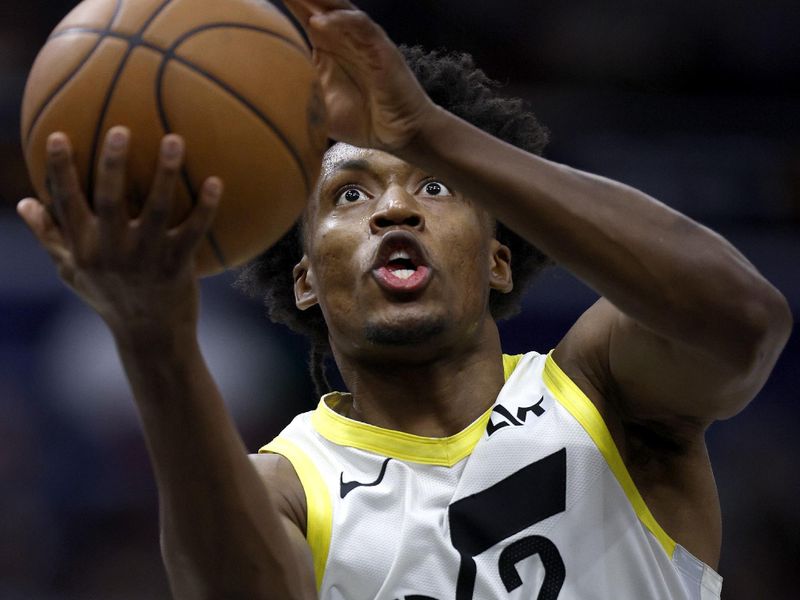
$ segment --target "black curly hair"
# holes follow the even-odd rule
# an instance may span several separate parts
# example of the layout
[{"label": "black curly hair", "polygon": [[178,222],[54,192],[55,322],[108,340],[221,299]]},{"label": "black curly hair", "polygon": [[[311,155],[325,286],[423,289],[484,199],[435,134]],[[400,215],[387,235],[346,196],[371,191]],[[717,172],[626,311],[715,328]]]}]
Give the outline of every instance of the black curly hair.
[{"label": "black curly hair", "polygon": [[[479,128],[517,147],[539,155],[548,141],[548,133],[520,99],[500,97],[495,90],[500,86],[477,67],[469,54],[443,51],[428,51],[418,47],[400,47],[407,63],[433,102]],[[327,327],[319,306],[302,311],[295,306],[292,271],[303,255],[303,222],[298,222],[283,238],[245,267],[237,279],[235,286],[249,295],[263,299],[270,319],[308,337],[311,343],[310,372],[318,395],[331,390],[325,374],[325,359],[330,353]],[[519,312],[522,294],[532,280],[550,261],[543,253],[498,221],[495,233],[496,239],[509,248],[512,258],[513,291],[505,294],[492,290],[490,294],[490,310],[495,319],[509,318]]]}]

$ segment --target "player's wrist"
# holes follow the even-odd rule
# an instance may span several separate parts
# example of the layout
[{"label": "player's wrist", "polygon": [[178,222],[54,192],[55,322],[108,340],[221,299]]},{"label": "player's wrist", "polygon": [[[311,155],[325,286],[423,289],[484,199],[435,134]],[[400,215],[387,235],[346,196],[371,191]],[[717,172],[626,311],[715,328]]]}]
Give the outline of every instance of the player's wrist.
[{"label": "player's wrist", "polygon": [[120,321],[106,319],[118,348],[123,353],[167,356],[176,351],[181,352],[197,346],[197,318],[190,315],[180,318],[168,318],[153,315],[148,317],[142,317]]},{"label": "player's wrist", "polygon": [[454,114],[431,102],[429,106],[416,119],[417,123],[407,141],[400,147],[390,150],[394,155],[412,164],[418,164],[435,153],[440,145],[443,137],[447,137],[448,128],[453,126]]}]

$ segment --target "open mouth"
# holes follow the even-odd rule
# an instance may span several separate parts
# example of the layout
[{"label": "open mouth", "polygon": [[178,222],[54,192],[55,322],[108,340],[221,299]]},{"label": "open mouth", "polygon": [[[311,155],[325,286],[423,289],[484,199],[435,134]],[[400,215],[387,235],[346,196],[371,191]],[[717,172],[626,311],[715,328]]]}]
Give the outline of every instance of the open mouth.
[{"label": "open mouth", "polygon": [[426,286],[430,278],[431,272],[424,250],[417,240],[412,234],[402,231],[395,231],[385,235],[381,242],[372,270],[373,275],[379,284],[388,291],[399,293],[408,293],[420,291]]},{"label": "open mouth", "polygon": [[418,267],[405,250],[396,250],[389,255],[389,259],[385,266],[394,276],[403,279],[407,279],[414,275]]}]

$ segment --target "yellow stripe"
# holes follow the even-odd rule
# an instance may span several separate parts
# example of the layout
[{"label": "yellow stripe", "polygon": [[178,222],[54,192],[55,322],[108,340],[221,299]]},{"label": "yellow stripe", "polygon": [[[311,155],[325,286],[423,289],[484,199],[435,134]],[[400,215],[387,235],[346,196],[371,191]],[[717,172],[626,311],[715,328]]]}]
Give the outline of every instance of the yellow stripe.
[{"label": "yellow stripe", "polygon": [[[353,420],[341,415],[333,409],[347,395],[337,392],[323,396],[312,418],[312,424],[321,435],[333,443],[365,450],[401,460],[423,464],[452,467],[470,454],[483,434],[492,411],[492,407],[488,408],[481,416],[463,430],[452,436],[441,438],[425,437],[383,428]],[[509,356],[503,355],[504,377],[506,381],[521,359],[522,355]]]},{"label": "yellow stripe", "polygon": [[543,374],[543,381],[559,402],[565,407],[587,432],[598,448],[618,481],[640,520],[661,544],[668,556],[672,557],[676,544],[657,522],[642,498],[627,469],[606,425],[596,407],[582,391],[561,369],[554,361],[551,353],[547,357]]},{"label": "yellow stripe", "polygon": [[469,426],[455,435],[441,438],[425,437],[383,428],[349,419],[335,412],[325,401],[336,401],[336,396],[329,394],[323,397],[312,417],[312,425],[323,437],[336,444],[357,448],[405,461],[433,465],[451,467],[470,454],[484,432],[491,413],[491,407]]},{"label": "yellow stripe", "polygon": [[317,589],[321,588],[329,551],[332,529],[332,505],[328,489],[318,470],[306,453],[291,441],[281,437],[277,437],[259,450],[259,454],[269,452],[282,455],[290,461],[298,475],[305,492],[307,508],[307,527],[306,538],[311,549],[314,565]]},{"label": "yellow stripe", "polygon": [[523,356],[522,354],[514,355],[507,355],[503,355],[504,380],[507,381],[512,373],[515,369]]}]

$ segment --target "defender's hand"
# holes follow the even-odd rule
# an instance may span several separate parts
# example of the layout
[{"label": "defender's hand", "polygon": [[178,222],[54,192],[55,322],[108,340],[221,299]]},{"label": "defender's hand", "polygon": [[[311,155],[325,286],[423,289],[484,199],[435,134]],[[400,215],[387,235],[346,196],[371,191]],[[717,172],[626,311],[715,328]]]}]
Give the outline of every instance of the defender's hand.
[{"label": "defender's hand", "polygon": [[304,28],[313,46],[314,61],[319,73],[330,124],[330,135],[336,140],[363,147],[371,147],[393,152],[401,151],[413,138],[436,107],[425,93],[407,66],[400,52],[381,27],[347,0],[283,0]]},{"label": "defender's hand", "polygon": [[183,157],[183,140],[177,135],[168,135],[162,141],[158,165],[151,191],[139,217],[129,219],[124,194],[129,131],[122,127],[114,127],[108,132],[99,162],[92,210],[80,188],[68,138],[61,132],[49,136],[47,147],[47,166],[52,204],[48,207],[32,197],[19,202],[18,212],[57,265],[61,278],[104,318],[115,333],[139,327],[158,327],[167,324],[195,323],[197,316],[197,285],[193,269],[193,260],[196,248],[210,227],[221,193],[221,181],[210,177],[204,184],[197,203],[185,220],[174,228],[168,228],[167,224]]}]

